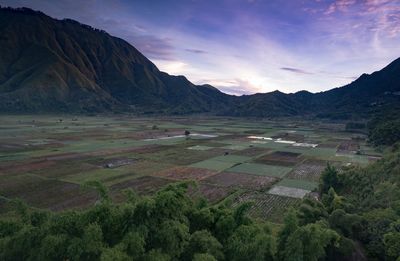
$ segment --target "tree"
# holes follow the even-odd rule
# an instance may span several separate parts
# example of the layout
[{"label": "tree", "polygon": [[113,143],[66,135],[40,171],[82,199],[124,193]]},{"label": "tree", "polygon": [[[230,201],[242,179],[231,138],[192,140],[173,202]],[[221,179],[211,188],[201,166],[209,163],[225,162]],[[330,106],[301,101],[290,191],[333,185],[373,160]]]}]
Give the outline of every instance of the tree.
[{"label": "tree", "polygon": [[333,245],[338,245],[340,237],[336,232],[330,229],[323,223],[319,222],[320,223],[309,224],[299,228],[293,233],[288,237],[283,254],[284,260],[291,261],[298,260],[302,260],[317,261],[325,256],[326,252],[325,251],[326,247]]},{"label": "tree", "polygon": [[191,236],[187,247],[185,251],[184,260],[192,260],[196,255],[202,254],[206,254],[207,256],[202,255],[197,257],[198,260],[207,260],[206,257],[212,257],[215,259],[221,260],[224,259],[223,248],[222,244],[207,230],[195,231]]},{"label": "tree", "polygon": [[295,210],[291,208],[287,213],[284,219],[284,225],[282,229],[279,232],[278,236],[277,253],[279,259],[282,260],[284,259],[284,253],[286,244],[289,237],[292,234],[298,229],[299,225],[298,218],[297,218]]},{"label": "tree", "polygon": [[194,261],[217,261],[217,259],[211,255],[210,254],[206,254],[202,253],[203,254],[195,254],[193,260]]},{"label": "tree", "polygon": [[174,258],[180,257],[186,246],[189,240],[190,235],[189,233],[189,229],[187,225],[173,220],[169,220],[162,223],[159,227],[156,234],[154,236],[154,242],[153,247],[161,249],[165,253]]},{"label": "tree", "polygon": [[243,225],[237,228],[230,238],[228,239],[226,249],[227,259],[232,261],[247,260],[273,260],[275,251],[275,243],[271,235],[266,233],[266,231],[256,224],[250,225]]},{"label": "tree", "polygon": [[337,187],[339,183],[338,173],[335,167],[331,166],[328,162],[328,164],[324,171],[323,171],[321,175],[320,186],[320,190],[321,194],[327,193],[328,191],[331,187],[335,189],[337,189]]}]

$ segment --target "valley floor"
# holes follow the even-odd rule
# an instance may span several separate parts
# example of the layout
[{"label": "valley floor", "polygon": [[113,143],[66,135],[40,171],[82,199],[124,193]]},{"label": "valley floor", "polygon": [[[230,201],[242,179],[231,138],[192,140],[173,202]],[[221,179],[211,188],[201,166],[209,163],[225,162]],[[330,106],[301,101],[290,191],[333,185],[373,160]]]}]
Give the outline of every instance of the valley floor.
[{"label": "valley floor", "polygon": [[93,191],[82,189],[82,185],[89,181],[99,181],[107,186],[113,199],[118,202],[122,197],[122,190],[130,188],[140,194],[150,194],[169,183],[185,180],[194,180],[198,182],[198,187],[189,190],[193,197],[202,196],[216,204],[229,200],[233,205],[250,200],[255,202],[250,212],[254,216],[268,219],[273,222],[281,222],[283,214],[288,207],[298,204],[302,198],[317,188],[319,177],[328,162],[340,168],[350,164],[366,164],[381,156],[366,144],[364,135],[346,132],[344,123],[312,122],[287,119],[272,121],[250,120],[235,118],[174,117],[170,118],[136,118],[125,116],[89,116],[2,115],[0,121],[0,212],[6,211],[8,199],[21,198],[31,206],[57,211],[73,208],[84,208],[97,201],[97,194]]}]

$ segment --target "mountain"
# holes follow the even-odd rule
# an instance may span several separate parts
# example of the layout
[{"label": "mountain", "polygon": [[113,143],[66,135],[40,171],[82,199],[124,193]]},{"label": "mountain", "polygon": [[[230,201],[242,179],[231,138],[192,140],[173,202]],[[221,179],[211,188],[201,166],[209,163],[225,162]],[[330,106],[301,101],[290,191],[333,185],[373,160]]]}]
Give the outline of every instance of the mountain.
[{"label": "mountain", "polygon": [[0,8],[0,76],[0,112],[25,113],[55,112],[123,112],[170,114],[210,113],[218,115],[268,117],[307,115],[322,117],[339,118],[363,117],[384,109],[396,107],[400,104],[400,58],[394,61],[383,69],[370,75],[364,74],[359,78],[346,86],[315,94],[303,91],[287,95],[278,91],[267,93],[238,96],[227,95],[210,85],[195,85],[182,76],[173,76],[161,71],[149,60],[130,44],[105,32],[69,19],[56,20],[40,12],[25,8]]},{"label": "mountain", "polygon": [[306,91],[302,91],[292,94],[285,94],[278,91],[267,93],[240,97],[236,102],[236,106],[230,110],[231,114],[237,116],[242,116],[269,117],[306,115],[324,118],[338,119],[367,118],[380,112],[400,110],[400,57],[381,70],[370,74],[364,74],[351,83],[345,86],[314,94]]},{"label": "mountain", "polygon": [[135,48],[125,41],[72,20],[56,20],[42,13],[25,8],[16,9],[2,8],[0,12],[0,78],[0,112],[41,112],[74,111],[78,112],[127,111],[179,113],[208,112],[226,106],[230,97],[211,86],[196,86],[182,76],[172,76],[161,71]]}]

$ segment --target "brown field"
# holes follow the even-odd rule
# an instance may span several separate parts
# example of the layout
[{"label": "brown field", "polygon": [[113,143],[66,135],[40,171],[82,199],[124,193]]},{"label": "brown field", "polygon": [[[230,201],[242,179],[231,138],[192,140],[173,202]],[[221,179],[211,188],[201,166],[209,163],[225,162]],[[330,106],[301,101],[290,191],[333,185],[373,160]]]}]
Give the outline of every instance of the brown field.
[{"label": "brown field", "polygon": [[208,184],[200,183],[199,183],[197,187],[198,188],[195,188],[191,187],[188,192],[190,196],[195,197],[193,198],[200,197],[204,197],[209,203],[213,204],[218,202],[225,198],[234,191],[233,189],[229,188],[216,186]]},{"label": "brown field", "polygon": [[17,164],[19,165],[11,164],[0,167],[0,173],[11,174],[23,173],[32,171],[45,169],[55,165],[57,163],[53,161],[42,160],[40,161],[34,161],[27,163]]},{"label": "brown field", "polygon": [[155,176],[177,180],[194,180],[198,181],[206,178],[216,174],[217,172],[218,171],[213,171],[211,170],[198,168],[188,167],[176,167],[169,169],[152,174]]},{"label": "brown field", "polygon": [[115,184],[110,187],[110,190],[114,193],[126,189],[131,189],[135,192],[139,194],[148,194],[152,193],[169,184],[173,182],[174,181],[162,178],[150,176],[143,176],[138,178],[129,180],[119,183]]},{"label": "brown field", "polygon": [[61,181],[43,179],[39,177],[31,175],[17,175],[19,176],[2,179],[0,183],[0,191],[1,195],[10,198],[19,198],[25,201],[29,204],[35,207],[44,208],[57,211],[72,208],[81,208],[93,203],[94,203],[97,198],[97,194],[93,191],[85,191],[78,185]]},{"label": "brown field", "polygon": [[263,156],[257,159],[256,158],[256,162],[272,165],[288,166],[292,166],[295,165],[301,161],[303,159],[299,156],[302,154],[291,152],[277,151]]},{"label": "brown field", "polygon": [[231,172],[223,172],[207,178],[202,181],[205,183],[214,184],[219,186],[230,187],[235,187],[247,189],[252,189],[256,190],[267,189],[274,183],[279,179],[277,179],[272,177],[256,175]]}]

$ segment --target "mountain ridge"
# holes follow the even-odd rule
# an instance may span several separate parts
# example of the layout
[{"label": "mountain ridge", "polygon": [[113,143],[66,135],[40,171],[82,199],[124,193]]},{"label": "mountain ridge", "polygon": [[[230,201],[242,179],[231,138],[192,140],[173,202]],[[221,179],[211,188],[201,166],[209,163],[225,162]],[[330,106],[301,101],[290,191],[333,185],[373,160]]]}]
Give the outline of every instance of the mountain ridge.
[{"label": "mountain ridge", "polygon": [[351,114],[366,115],[377,108],[373,104],[388,106],[399,101],[398,97],[390,97],[384,93],[400,91],[400,58],[394,61],[380,71],[369,74],[364,74],[350,84],[323,92],[315,93],[304,91],[287,94],[278,91],[239,96],[225,94],[209,84],[195,85],[183,76],[173,76],[161,71],[133,46],[124,40],[110,35],[106,32],[70,19],[57,20],[41,12],[25,8],[0,8],[0,48],[8,52],[0,52],[0,112],[131,112],[150,114],[181,114],[204,113],[235,116],[270,117],[302,115],[332,115],[339,118]]}]

